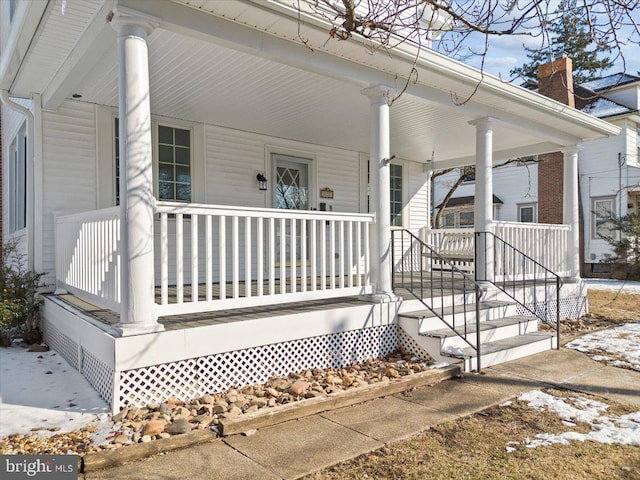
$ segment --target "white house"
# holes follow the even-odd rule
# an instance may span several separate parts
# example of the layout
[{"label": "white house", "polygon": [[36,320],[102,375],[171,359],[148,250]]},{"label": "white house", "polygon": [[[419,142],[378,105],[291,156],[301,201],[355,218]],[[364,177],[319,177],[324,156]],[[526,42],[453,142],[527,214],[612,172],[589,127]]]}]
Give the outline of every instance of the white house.
[{"label": "white house", "polygon": [[[46,272],[51,293],[44,297],[43,324],[46,341],[81,371],[112,407],[200,395],[315,366],[342,365],[402,348],[438,359],[462,345],[466,369],[479,366],[551,347],[555,339],[537,331],[537,321],[511,316],[516,312],[548,318],[551,311],[574,316],[584,305],[576,258],[578,197],[576,144],[618,134],[619,128],[428,50],[406,43],[387,53],[371,55],[359,40],[327,41],[329,26],[304,8],[298,13],[288,1],[142,0],[0,1],[4,228],[6,240],[17,240],[35,270]],[[446,281],[430,262],[447,264],[423,243],[430,210],[430,169],[477,164],[476,232],[492,232],[492,161],[559,150],[565,151],[567,225],[513,232],[525,240],[545,234],[550,251],[535,250],[527,264],[494,256],[500,238],[482,237],[473,279],[450,269]],[[390,100],[415,62],[417,78],[391,106]],[[567,279],[559,292],[548,271],[537,270],[536,258]],[[508,316],[507,328],[464,323]],[[494,330],[503,337],[517,337],[517,345],[498,343]],[[486,290],[484,299],[498,298],[493,304],[474,302]],[[507,281],[518,279],[506,300]],[[452,100],[471,97],[463,106]]]},{"label": "white house", "polygon": [[[602,262],[612,251],[610,245],[601,235],[611,235],[611,217],[640,211],[640,117],[638,113],[640,93],[640,77],[629,74],[617,73],[575,86],[575,106],[584,112],[605,120],[621,129],[617,136],[585,142],[580,145],[578,167],[583,247],[582,270],[583,275],[610,274],[610,265]],[[494,169],[494,218],[499,221],[510,222],[540,222],[539,204],[550,198],[541,198],[538,186],[539,175],[537,157],[526,157]],[[473,201],[476,183],[471,179],[458,187],[443,213],[440,227],[445,228],[473,228]],[[434,179],[434,207],[439,209],[445,195],[460,174],[455,171]],[[551,193],[557,202],[561,202],[562,193],[560,184],[555,192],[552,186]]]}]

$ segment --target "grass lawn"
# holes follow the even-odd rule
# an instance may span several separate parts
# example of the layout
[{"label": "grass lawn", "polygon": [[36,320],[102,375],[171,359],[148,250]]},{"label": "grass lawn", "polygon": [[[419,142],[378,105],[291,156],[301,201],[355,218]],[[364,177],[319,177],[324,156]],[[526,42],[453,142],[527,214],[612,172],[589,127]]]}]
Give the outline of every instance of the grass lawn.
[{"label": "grass lawn", "polygon": [[[378,450],[308,476],[307,479],[549,479],[557,480],[572,479],[617,479],[640,480],[640,447],[602,444],[591,441],[573,441],[566,445],[541,446],[536,448],[526,448],[527,439],[533,439],[536,434],[546,433],[559,434],[567,431],[586,433],[592,428],[589,424],[579,422],[574,426],[565,425],[557,414],[549,411],[536,411],[523,402],[515,401],[508,406],[494,407],[472,416],[441,424],[417,436],[388,445]],[[610,327],[623,323],[640,321],[640,295],[618,295],[614,292],[600,291],[589,291],[590,315],[580,320],[563,325],[566,335],[574,337],[579,334]],[[633,412],[634,408],[585,394],[558,390],[547,390],[552,395],[565,398],[580,397],[602,401],[610,405],[606,415],[621,415]]]}]

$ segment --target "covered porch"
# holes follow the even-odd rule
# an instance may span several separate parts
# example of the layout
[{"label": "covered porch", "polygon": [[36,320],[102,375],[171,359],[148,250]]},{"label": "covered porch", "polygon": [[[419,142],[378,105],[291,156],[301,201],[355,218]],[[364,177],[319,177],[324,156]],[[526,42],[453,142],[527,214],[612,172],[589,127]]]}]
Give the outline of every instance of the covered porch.
[{"label": "covered porch", "polygon": [[[434,265],[406,260],[416,244],[392,248],[392,226],[402,228],[436,248],[439,232],[428,231],[430,208],[429,176],[434,169],[476,164],[478,189],[474,233],[513,234],[508,241],[567,278],[578,276],[578,246],[577,144],[614,133],[612,126],[431,51],[407,43],[385,54],[371,55],[360,41],[328,41],[328,27],[314,17],[291,9],[285,2],[210,1],[193,8],[192,2],[121,0],[117,2],[70,3],[64,16],[54,7],[44,12],[45,25],[12,88],[15,96],[40,92],[34,104],[41,134],[39,178],[43,180],[42,202],[32,210],[34,267],[52,273],[57,293],[44,302],[47,339],[90,375],[116,408],[123,402],[143,402],[142,391],[163,374],[175,379],[174,395],[191,395],[211,384],[222,361],[226,372],[260,372],[231,378],[249,382],[281,370],[329,362],[343,363],[386,353],[401,345],[425,356],[425,350],[398,326],[398,312],[418,306],[394,285],[394,273],[433,271]],[[492,164],[501,160],[560,150],[565,151],[565,226],[500,226],[491,219]],[[293,209],[281,208],[277,194],[285,170],[295,159],[307,173],[303,200]],[[281,312],[296,304],[296,315],[268,315],[245,322],[206,322],[221,312],[277,306]],[[485,242],[472,259],[474,281],[486,282],[497,258],[494,242]],[[63,299],[66,294],[111,313],[105,323]],[[55,66],[41,62],[62,31],[69,35]],[[468,292],[452,289],[434,300],[440,306],[466,300]],[[503,261],[502,275],[521,275],[518,265]],[[67,182],[83,195],[66,199]],[[267,362],[259,358],[266,350],[271,352]],[[60,170],[68,177],[56,184]],[[329,307],[313,311],[317,302]],[[200,315],[205,324],[193,326]]]}]

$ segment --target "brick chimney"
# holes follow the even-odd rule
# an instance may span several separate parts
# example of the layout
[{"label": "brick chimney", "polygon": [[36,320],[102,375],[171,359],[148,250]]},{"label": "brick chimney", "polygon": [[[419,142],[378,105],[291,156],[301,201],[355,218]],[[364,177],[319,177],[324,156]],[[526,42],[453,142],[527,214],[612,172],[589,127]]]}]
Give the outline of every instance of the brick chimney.
[{"label": "brick chimney", "polygon": [[[539,223],[561,224],[563,220],[563,155],[560,151],[539,156],[538,173],[538,219]],[[554,61],[540,66],[538,70],[539,93],[571,107],[575,108],[572,72],[572,60],[564,56]]]}]

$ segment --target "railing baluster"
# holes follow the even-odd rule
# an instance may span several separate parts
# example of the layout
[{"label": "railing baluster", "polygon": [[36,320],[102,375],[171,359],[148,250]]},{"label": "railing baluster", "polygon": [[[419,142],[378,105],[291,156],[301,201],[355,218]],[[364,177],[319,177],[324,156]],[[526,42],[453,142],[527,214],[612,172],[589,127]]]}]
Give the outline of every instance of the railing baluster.
[{"label": "railing baluster", "polygon": [[354,246],[353,239],[353,222],[348,220],[347,225],[347,261],[348,283],[348,287],[351,288],[354,286],[353,277],[354,272],[353,267],[353,250]]},{"label": "railing baluster", "polygon": [[317,244],[318,240],[317,235],[317,220],[311,220],[311,237],[310,241],[311,251],[310,255],[311,261],[311,266],[310,283],[311,291],[316,291],[317,287]]},{"label": "railing baluster", "polygon": [[218,260],[219,266],[219,299],[222,300],[226,299],[226,260],[227,256],[226,239],[226,217],[222,214],[219,218],[219,256]]},{"label": "railing baluster", "polygon": [[239,217],[235,214],[232,218],[232,243],[231,247],[232,251],[232,298],[239,298],[239,275],[240,277],[239,268]]},{"label": "railing baluster", "polygon": [[329,260],[330,287],[333,290],[336,286],[336,266],[335,257],[336,253],[335,244],[335,221],[331,220],[330,222],[329,237],[330,242],[329,255],[330,255]]},{"label": "railing baluster", "polygon": [[297,220],[293,218],[290,221],[290,265],[291,263],[290,272],[290,289],[291,293],[296,293],[297,289],[297,224]]},{"label": "railing baluster", "polygon": [[326,258],[326,226],[325,222],[320,222],[320,276],[320,289],[325,291],[326,287],[326,269],[327,265]]},{"label": "railing baluster", "polygon": [[300,282],[301,292],[307,292],[307,222],[304,218],[300,222],[300,248],[301,246],[300,255]]},{"label": "railing baluster", "polygon": [[191,214],[191,252],[192,256],[191,263],[191,271],[192,273],[191,278],[192,300],[194,302],[199,302],[199,270],[198,241],[198,214]]},{"label": "railing baluster", "polygon": [[285,295],[286,291],[286,284],[287,286],[286,277],[286,222],[285,218],[280,218],[280,233],[279,238],[280,246],[280,293]]},{"label": "railing baluster", "polygon": [[263,289],[264,279],[264,232],[263,217],[256,217],[257,226],[256,239],[257,239],[256,254],[256,266],[257,296],[262,297],[264,293]]},{"label": "railing baluster", "polygon": [[356,226],[356,286],[361,288],[363,280],[363,274],[362,269],[364,261],[362,254],[362,232],[363,228],[358,223]]},{"label": "railing baluster", "polygon": [[270,218],[269,221],[269,268],[268,280],[269,284],[269,295],[275,295],[275,266],[276,262],[275,225],[275,218]]},{"label": "railing baluster", "polygon": [[340,221],[338,224],[339,228],[339,244],[338,248],[339,256],[339,288],[344,288],[345,284],[345,241],[344,222]]},{"label": "railing baluster", "polygon": [[169,251],[168,242],[168,214],[163,212],[160,217],[161,225],[161,236],[160,240],[161,260],[161,304],[164,305],[168,304],[168,285],[169,281],[168,272],[168,249]]},{"label": "railing baluster", "polygon": [[183,244],[183,214],[179,212],[176,216],[176,300],[178,304],[183,303],[184,298],[183,271],[183,255],[184,251]]},{"label": "railing baluster", "polygon": [[364,223],[363,226],[364,231],[363,235],[364,243],[364,265],[365,285],[370,285],[371,280],[370,261],[370,249],[369,240],[370,236],[369,231],[370,233],[369,223]]},{"label": "railing baluster", "polygon": [[212,248],[213,250],[212,215],[205,215],[205,244],[206,250],[205,254],[206,260],[206,274],[205,283],[206,281],[205,298],[206,301],[211,301],[213,296],[213,255]]},{"label": "railing baluster", "polygon": [[251,217],[245,217],[245,233],[244,237],[245,249],[245,259],[244,257],[245,267],[244,283],[245,293],[245,297],[248,298],[252,296],[252,267],[251,262],[252,252]]}]

